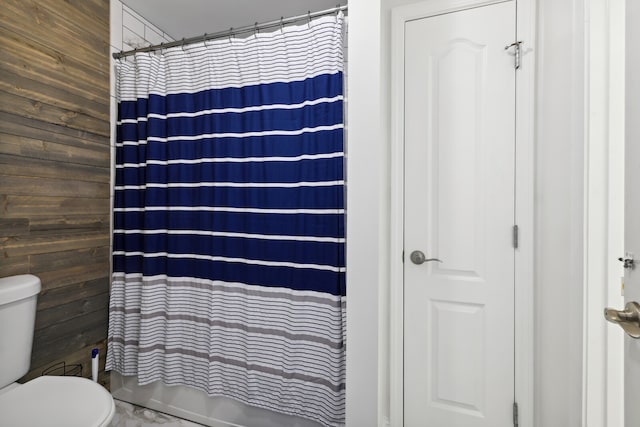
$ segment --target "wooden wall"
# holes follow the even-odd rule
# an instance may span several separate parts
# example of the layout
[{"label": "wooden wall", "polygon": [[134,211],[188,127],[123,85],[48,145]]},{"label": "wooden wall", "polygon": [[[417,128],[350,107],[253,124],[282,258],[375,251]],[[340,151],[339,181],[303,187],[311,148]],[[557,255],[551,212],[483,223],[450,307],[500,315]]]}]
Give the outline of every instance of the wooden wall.
[{"label": "wooden wall", "polygon": [[[45,368],[59,361],[84,364],[83,376],[90,376],[90,354],[92,348],[99,347],[104,365],[108,317],[110,214],[109,0],[0,0],[0,276],[31,273],[41,277],[43,289],[39,297],[31,369],[25,380],[39,376]],[[102,372],[101,381],[107,385],[108,376]]]}]

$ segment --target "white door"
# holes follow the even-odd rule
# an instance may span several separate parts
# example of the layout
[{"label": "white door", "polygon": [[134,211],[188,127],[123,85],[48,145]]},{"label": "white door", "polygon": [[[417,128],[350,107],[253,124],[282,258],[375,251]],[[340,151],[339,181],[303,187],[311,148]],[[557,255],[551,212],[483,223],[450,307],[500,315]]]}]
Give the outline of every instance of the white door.
[{"label": "white door", "polygon": [[[515,75],[513,51],[504,48],[515,40],[516,1],[506,2],[410,21],[405,24],[405,188],[404,274],[405,282],[404,414],[405,427],[505,427],[511,425],[514,394],[514,266],[513,227],[514,223]],[[409,257],[415,251],[422,251],[426,257],[442,260],[415,264]]]},{"label": "white door", "polygon": [[[637,25],[640,20],[640,1],[627,1],[626,6],[626,101],[625,168],[625,250],[631,253],[636,260],[634,269],[625,269],[625,303],[633,301],[640,302],[640,80],[639,76],[640,68],[640,53],[637,48],[640,41],[640,26]],[[640,425],[640,351],[640,339],[635,339],[625,336],[625,427],[636,427]]]}]

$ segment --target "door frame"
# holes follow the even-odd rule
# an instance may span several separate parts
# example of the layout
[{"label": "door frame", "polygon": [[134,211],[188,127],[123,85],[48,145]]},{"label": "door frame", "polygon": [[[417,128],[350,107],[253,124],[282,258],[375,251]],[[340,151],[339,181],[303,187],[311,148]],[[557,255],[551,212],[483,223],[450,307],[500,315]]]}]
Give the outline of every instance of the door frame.
[{"label": "door frame", "polygon": [[[522,64],[516,75],[516,128],[515,185],[516,191],[515,222],[519,228],[519,244],[515,252],[515,311],[518,320],[515,324],[515,385],[514,396],[519,408],[519,427],[533,427],[534,411],[534,179],[534,160],[535,64],[536,40],[535,35],[536,0],[517,0],[516,15],[517,41],[523,41]],[[390,375],[390,426],[400,426],[404,425],[404,362],[404,312],[403,308],[404,294],[403,262],[404,172],[404,28],[406,21],[483,6],[505,2],[510,0],[425,0],[420,2],[394,8],[391,17],[391,138],[390,191],[391,201],[390,222],[390,346],[389,353]],[[506,45],[516,40],[504,41]]]},{"label": "door frame", "polygon": [[587,81],[586,93],[588,104],[585,119],[587,131],[585,153],[585,226],[584,231],[585,253],[585,274],[583,312],[583,352],[582,413],[584,426],[608,425],[613,426],[622,425],[624,408],[623,355],[620,351],[624,343],[624,334],[619,326],[603,321],[602,310],[605,306],[617,308],[624,306],[624,299],[620,293],[621,278],[624,274],[621,264],[615,259],[624,253],[624,96],[625,68],[615,66],[625,62],[625,45],[624,0],[590,0],[584,3],[588,22],[585,65]]}]

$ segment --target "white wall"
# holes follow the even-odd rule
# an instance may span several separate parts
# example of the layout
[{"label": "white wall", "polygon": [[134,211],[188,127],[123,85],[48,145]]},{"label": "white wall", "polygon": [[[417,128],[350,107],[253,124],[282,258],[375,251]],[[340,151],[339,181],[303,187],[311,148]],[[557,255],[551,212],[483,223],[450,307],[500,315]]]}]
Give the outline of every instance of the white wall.
[{"label": "white wall", "polygon": [[388,207],[384,204],[388,199],[388,151],[386,134],[388,125],[382,117],[381,108],[384,104],[382,92],[380,34],[380,0],[358,0],[349,2],[349,42],[350,53],[348,69],[349,79],[348,125],[347,244],[347,388],[347,426],[375,426],[384,411],[384,403],[379,401],[379,390],[386,390],[385,376],[386,368],[384,361],[387,329],[384,316],[386,299],[383,294],[386,288],[387,266],[386,262]]},{"label": "white wall", "polygon": [[[536,110],[535,307],[535,427],[579,427],[582,422],[582,371],[583,240],[585,103],[584,90],[584,0],[565,1],[538,0],[538,33]],[[389,257],[398,255],[388,253],[390,200],[389,189],[389,137],[390,48],[389,44],[390,10],[393,6],[416,2],[411,0],[350,0],[350,63],[348,233],[348,293],[347,422],[350,427],[385,425],[389,410],[389,368],[388,297],[390,287],[401,284],[389,282]]]},{"label": "white wall", "polygon": [[535,301],[536,307],[535,426],[581,426],[582,372],[582,326],[584,258],[584,208],[585,112],[584,1],[578,0],[569,2],[550,0],[538,0],[538,42],[536,150],[536,208]]}]

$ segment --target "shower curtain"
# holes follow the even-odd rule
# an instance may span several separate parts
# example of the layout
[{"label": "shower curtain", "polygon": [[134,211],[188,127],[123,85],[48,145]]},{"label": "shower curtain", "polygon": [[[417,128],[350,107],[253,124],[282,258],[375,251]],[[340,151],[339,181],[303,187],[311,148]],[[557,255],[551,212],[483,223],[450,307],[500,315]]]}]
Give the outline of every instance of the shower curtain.
[{"label": "shower curtain", "polygon": [[137,377],[141,386],[155,381],[194,387],[214,396],[226,396],[254,406],[310,419],[327,426],[345,425],[345,284],[342,14],[319,18],[298,26],[281,28],[271,33],[257,33],[243,39],[231,38],[165,50],[159,54],[140,53],[117,64],[118,112],[113,229],[113,264],[107,369]]}]

